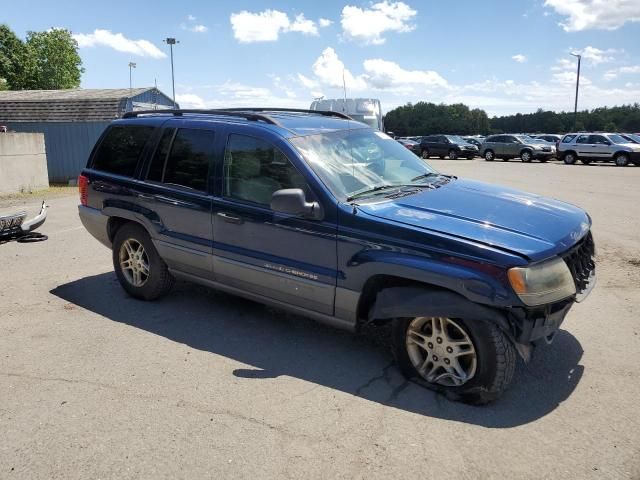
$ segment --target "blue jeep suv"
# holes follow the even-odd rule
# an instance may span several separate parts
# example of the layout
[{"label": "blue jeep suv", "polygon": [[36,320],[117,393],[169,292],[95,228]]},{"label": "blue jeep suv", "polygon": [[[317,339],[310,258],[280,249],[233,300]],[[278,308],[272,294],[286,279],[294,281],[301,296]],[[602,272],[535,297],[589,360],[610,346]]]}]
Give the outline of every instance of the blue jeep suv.
[{"label": "blue jeep suv", "polygon": [[572,305],[586,296],[595,283],[594,245],[590,218],[583,210],[562,202],[514,190],[442,174],[388,136],[340,113],[283,109],[232,109],[224,110],[177,110],[128,113],[105,129],[79,178],[81,221],[89,232],[112,251],[115,271],[123,289],[136,298],[153,300],[169,292],[175,279],[188,280],[305,315],[334,326],[354,331],[368,325],[390,324],[392,348],[400,368],[406,376],[453,399],[481,405],[499,397],[512,379],[517,353],[527,361],[536,343],[550,342]]}]

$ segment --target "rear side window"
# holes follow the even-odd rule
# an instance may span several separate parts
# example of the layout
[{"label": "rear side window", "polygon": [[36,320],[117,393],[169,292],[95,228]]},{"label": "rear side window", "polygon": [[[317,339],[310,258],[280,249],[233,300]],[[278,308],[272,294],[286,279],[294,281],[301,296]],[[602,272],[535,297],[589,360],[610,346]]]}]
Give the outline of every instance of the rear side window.
[{"label": "rear side window", "polygon": [[208,130],[180,129],[174,134],[174,129],[167,129],[163,134],[149,169],[148,180],[181,186],[200,191],[206,191],[209,168],[213,160],[214,132]]},{"label": "rear side window", "polygon": [[577,136],[575,135],[567,135],[562,139],[562,143],[569,143]]},{"label": "rear side window", "polygon": [[95,154],[93,160],[92,168],[114,174],[125,176],[133,176],[139,159],[147,142],[153,133],[154,127],[150,126],[133,125],[111,126],[110,127]]}]

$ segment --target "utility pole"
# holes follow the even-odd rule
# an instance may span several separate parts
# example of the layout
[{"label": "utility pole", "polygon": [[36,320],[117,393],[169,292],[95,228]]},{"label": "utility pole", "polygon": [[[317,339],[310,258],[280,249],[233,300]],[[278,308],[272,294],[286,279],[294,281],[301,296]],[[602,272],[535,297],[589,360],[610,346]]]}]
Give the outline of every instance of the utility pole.
[{"label": "utility pole", "polygon": [[578,59],[577,67],[576,90],[575,94],[574,115],[574,132],[577,128],[577,108],[578,104],[579,86],[580,75],[581,59],[581,55],[576,53],[571,52],[570,54]]},{"label": "utility pole", "polygon": [[130,82],[129,83],[130,93],[131,95],[132,85],[132,69],[135,68],[136,68],[137,64],[133,62],[129,62],[128,67],[129,65],[129,73],[130,73],[129,77]]},{"label": "utility pole", "polygon": [[181,42],[172,37],[168,37],[163,41],[170,46],[171,69],[172,79],[172,95],[173,105],[176,109],[175,94],[175,87],[174,72],[173,49],[173,45]]}]

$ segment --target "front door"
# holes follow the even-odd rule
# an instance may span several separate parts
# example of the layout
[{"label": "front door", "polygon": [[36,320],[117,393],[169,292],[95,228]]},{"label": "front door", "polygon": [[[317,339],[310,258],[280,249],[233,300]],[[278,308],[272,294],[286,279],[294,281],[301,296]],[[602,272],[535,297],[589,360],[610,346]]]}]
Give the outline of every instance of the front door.
[{"label": "front door", "polygon": [[590,148],[592,152],[592,158],[598,160],[609,160],[613,157],[612,154],[611,143],[605,136],[601,135],[596,135],[594,134],[589,137]]},{"label": "front door", "polygon": [[165,129],[147,170],[143,176],[147,181],[140,186],[138,196],[142,206],[154,212],[154,216],[151,220],[158,228],[155,240],[157,249],[170,268],[201,277],[213,278],[211,253],[213,240],[213,231],[211,223],[211,197],[208,193],[209,172],[213,167],[213,158],[215,135],[214,131],[207,129],[181,128],[171,128],[171,120]]},{"label": "front door", "polygon": [[330,315],[334,314],[334,299],[336,283],[336,225],[322,221],[275,213],[270,208],[271,195],[278,190],[288,188],[302,188],[308,201],[317,200],[304,178],[289,159],[277,148],[265,140],[245,135],[231,134],[228,139],[224,158],[222,196],[213,200],[214,270],[218,282],[249,292],[317,312]]}]

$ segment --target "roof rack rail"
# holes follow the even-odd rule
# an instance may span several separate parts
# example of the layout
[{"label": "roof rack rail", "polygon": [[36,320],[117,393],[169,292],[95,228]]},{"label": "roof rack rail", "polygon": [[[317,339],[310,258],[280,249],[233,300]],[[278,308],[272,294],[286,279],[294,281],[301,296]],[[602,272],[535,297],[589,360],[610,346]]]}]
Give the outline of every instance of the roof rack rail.
[{"label": "roof rack rail", "polygon": [[262,115],[258,113],[253,113],[249,111],[238,110],[214,109],[160,109],[158,110],[146,110],[126,112],[122,118],[135,118],[141,115],[162,115],[183,116],[183,114],[194,114],[211,115],[228,116],[242,118],[253,121],[263,121],[270,124],[284,128],[280,123],[266,115]]},{"label": "roof rack rail", "polygon": [[335,111],[319,110],[300,109],[292,108],[278,108],[256,107],[247,107],[243,108],[235,108],[223,109],[230,112],[281,112],[304,113],[316,114],[326,116],[334,116],[340,118],[350,120],[354,119],[348,115],[344,113]]}]

